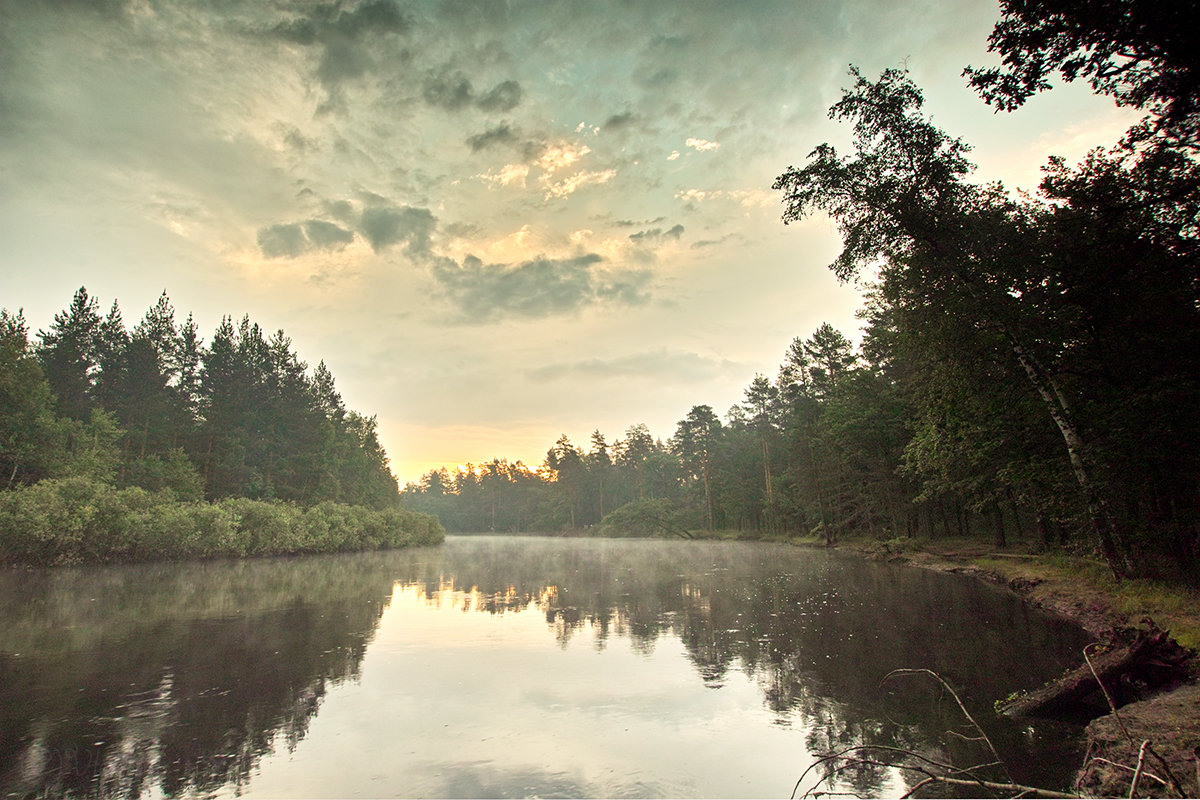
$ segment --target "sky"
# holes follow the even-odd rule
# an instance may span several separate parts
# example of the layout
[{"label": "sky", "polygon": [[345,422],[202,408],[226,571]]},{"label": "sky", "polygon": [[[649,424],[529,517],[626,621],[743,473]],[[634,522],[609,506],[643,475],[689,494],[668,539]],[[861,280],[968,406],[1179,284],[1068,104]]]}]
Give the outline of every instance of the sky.
[{"label": "sky", "polygon": [[269,332],[285,330],[301,360],[327,363],[349,408],[377,417],[379,434],[402,486],[434,468],[505,458],[536,468],[561,434],[586,450],[595,429],[611,442],[639,422],[665,440],[694,405],[708,404],[722,417],[758,373],[773,379],[789,344],[827,322],[857,341],[862,287],[839,284],[826,267],[840,251],[835,226],[822,216],[785,226],[773,179],[824,141],[845,147],[847,132],[826,118],[855,64],[868,76],[907,65],[936,124],[973,145],[977,179],[1032,191],[1050,154],[1076,161],[1094,146],[1114,144],[1132,119],[1083,85],[1059,86],[1012,114],[997,115],[965,85],[962,68],[996,63],[985,42],[999,12],[992,0],[359,0],[0,0],[0,307],[23,310],[32,332],[47,328],[81,285],[107,310],[115,300],[131,328],[165,290],[180,322],[191,312],[206,340],[224,316],[248,316]]}]

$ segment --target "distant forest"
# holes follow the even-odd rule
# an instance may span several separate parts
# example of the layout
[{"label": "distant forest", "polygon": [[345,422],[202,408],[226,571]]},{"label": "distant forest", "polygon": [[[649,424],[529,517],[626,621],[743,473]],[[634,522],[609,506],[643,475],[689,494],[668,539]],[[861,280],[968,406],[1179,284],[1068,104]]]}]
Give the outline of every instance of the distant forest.
[{"label": "distant forest", "polygon": [[636,425],[611,444],[597,431],[586,449],[560,437],[536,471],[498,459],[470,469],[432,471],[402,493],[410,506],[438,514],[450,530],[549,530],[595,526],[608,534],[636,530],[687,534],[696,529],[815,534],[830,542],[850,531],[881,537],[981,536],[1002,546],[1013,536],[1100,555],[1116,576],[1169,575],[1200,584],[1200,167],[1200,83],[1196,76],[1194,8],[1123,1],[1102,6],[1077,0],[1001,2],[1002,17],[988,42],[1003,66],[965,71],[975,89],[998,110],[1013,111],[1057,78],[1088,81],[1095,91],[1146,115],[1115,147],[1094,149],[1077,167],[1052,157],[1036,197],[970,181],[969,146],[933,125],[923,111],[923,95],[904,70],[887,70],[875,82],[851,69],[851,84],[829,116],[852,127],[853,145],[845,155],[826,143],[812,151],[804,168],[789,167],[776,181],[788,223],[822,211],[840,228],[844,249],[830,269],[865,289],[863,344],[856,351],[842,334],[827,325],[792,343],[775,378],[757,375],[723,420],[707,404],[694,406],[664,443]]},{"label": "distant forest", "polygon": [[0,478],[0,560],[35,563],[307,552],[389,546],[441,538],[440,525],[400,508],[398,485],[377,437],[375,419],[346,408],[323,361],[310,371],[281,330],[270,336],[245,316],[238,324],[225,317],[205,346],[190,315],[181,325],[165,292],[132,329],[127,328],[116,301],[104,315],[97,300],[80,287],[69,305],[31,342],[23,314],[0,310]]}]

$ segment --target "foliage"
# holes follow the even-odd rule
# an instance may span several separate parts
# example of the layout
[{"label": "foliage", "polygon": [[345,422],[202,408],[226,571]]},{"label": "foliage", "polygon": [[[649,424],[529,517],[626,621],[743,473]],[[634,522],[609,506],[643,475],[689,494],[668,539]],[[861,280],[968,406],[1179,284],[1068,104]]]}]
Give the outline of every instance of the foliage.
[{"label": "foliage", "polygon": [[434,517],[394,507],[377,510],[326,501],[306,509],[293,504],[232,497],[216,503],[178,501],[171,490],[153,492],[137,487],[118,488],[106,483],[81,477],[48,480],[0,494],[0,562],[38,566],[84,563],[281,555],[378,549],[441,543],[443,530]]},{"label": "foliage", "polygon": [[1052,87],[1049,80],[1056,72],[1067,82],[1086,78],[1097,93],[1112,96],[1119,105],[1145,110],[1149,116],[1129,137],[1135,140],[1157,133],[1170,141],[1192,147],[1200,146],[1200,84],[1197,79],[1198,20],[1196,6],[1186,0],[1146,3],[1135,0],[1109,0],[1099,3],[1083,0],[1001,0],[1001,17],[989,38],[989,50],[1001,54],[1003,67],[965,69],[973,86],[997,109],[1012,111],[1034,94]]},{"label": "foliage", "polygon": [[126,329],[117,303],[102,318],[97,301],[82,287],[33,346],[23,316],[0,310],[0,465],[5,482],[0,561],[42,565],[78,562],[278,554],[374,548],[440,541],[443,529],[432,519],[400,508],[398,487],[378,438],[375,419],[346,409],[323,362],[310,374],[281,330],[269,338],[246,317],[235,327],[226,317],[206,348],[191,317],[180,327],[165,292],[132,331]]}]

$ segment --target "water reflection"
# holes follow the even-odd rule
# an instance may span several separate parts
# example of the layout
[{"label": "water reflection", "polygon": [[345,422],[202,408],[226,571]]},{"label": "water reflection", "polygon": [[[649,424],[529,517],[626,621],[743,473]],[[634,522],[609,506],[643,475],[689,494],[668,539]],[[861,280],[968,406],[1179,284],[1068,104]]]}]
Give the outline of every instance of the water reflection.
[{"label": "water reflection", "polygon": [[[413,595],[427,606],[474,616],[538,613],[561,651],[583,645],[600,655],[620,640],[647,658],[666,643],[681,647],[698,686],[727,689],[732,677],[749,676],[776,727],[799,731],[810,753],[863,743],[906,746],[945,758],[972,758],[965,744],[944,733],[959,722],[953,703],[920,681],[898,681],[881,690],[880,678],[893,667],[927,667],[946,677],[981,716],[995,699],[1060,671],[1084,643],[1080,632],[1031,612],[1012,598],[962,579],[773,545],[453,537],[441,548],[310,558],[0,574],[0,796],[121,796],[201,794],[254,790],[256,770],[268,753],[297,748],[331,689],[359,677],[365,654],[393,597]],[[541,796],[706,794],[703,782],[681,782],[634,763],[626,775],[602,785],[571,769],[537,769],[480,760],[465,749],[430,767],[430,780],[383,792],[449,796]],[[1016,766],[1040,760],[1013,776],[1025,782],[1062,785],[1073,759],[1073,744],[1058,730],[1025,728],[989,716],[990,733]],[[895,773],[863,766],[843,788],[864,795],[879,795]],[[539,665],[530,664],[527,696],[536,698]],[[752,739],[753,730],[728,734]]]}]

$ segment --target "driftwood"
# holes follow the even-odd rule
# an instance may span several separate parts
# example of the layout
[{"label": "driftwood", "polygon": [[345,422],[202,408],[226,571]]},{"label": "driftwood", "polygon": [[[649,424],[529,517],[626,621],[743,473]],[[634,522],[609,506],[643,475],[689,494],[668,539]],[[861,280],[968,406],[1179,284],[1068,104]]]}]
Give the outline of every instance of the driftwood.
[{"label": "driftwood", "polygon": [[[1086,709],[1086,703],[1093,694],[1103,691],[1109,704],[1115,707],[1139,699],[1138,695],[1184,678],[1185,664],[1191,653],[1173,640],[1167,631],[1158,630],[1151,622],[1150,630],[1137,630],[1131,641],[1113,644],[1106,652],[1089,657],[1086,663],[1038,689],[999,704],[998,710],[1008,716],[1056,717],[1077,714]],[[1105,713],[1107,708],[1097,703],[1095,717]]]}]

